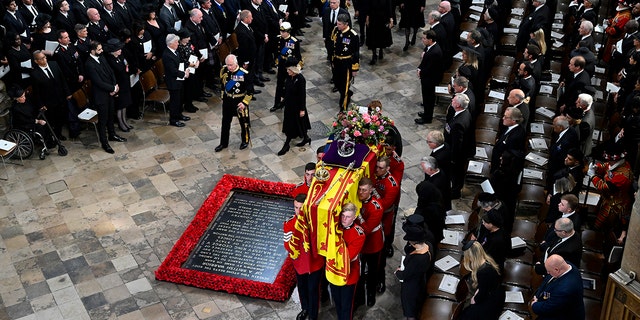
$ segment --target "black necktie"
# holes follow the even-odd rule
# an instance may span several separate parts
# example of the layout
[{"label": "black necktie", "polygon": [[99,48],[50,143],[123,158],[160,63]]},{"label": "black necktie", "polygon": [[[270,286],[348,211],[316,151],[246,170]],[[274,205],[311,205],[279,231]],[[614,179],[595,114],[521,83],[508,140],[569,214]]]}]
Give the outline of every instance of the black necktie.
[{"label": "black necktie", "polygon": [[46,68],[45,69],[45,70],[47,74],[47,76],[51,79],[53,79],[53,76],[48,67]]},{"label": "black necktie", "polygon": [[335,10],[332,10],[331,21],[332,25],[333,24],[337,23],[335,22],[336,14]]}]

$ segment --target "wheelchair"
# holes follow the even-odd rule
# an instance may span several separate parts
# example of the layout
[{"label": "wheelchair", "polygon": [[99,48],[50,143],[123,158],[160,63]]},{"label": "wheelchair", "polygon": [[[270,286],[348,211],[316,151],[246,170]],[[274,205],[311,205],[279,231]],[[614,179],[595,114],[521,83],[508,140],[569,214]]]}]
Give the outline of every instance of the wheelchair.
[{"label": "wheelchair", "polygon": [[[1,116],[8,120],[8,129],[4,134],[3,139],[11,142],[16,143],[16,148],[9,157],[10,158],[17,156],[21,159],[29,159],[37,149],[36,142],[38,142],[42,147],[37,151],[40,160],[44,160],[50,153],[45,138],[42,133],[34,130],[28,130],[28,131],[18,128],[13,128],[11,118],[11,112],[2,112]],[[53,141],[57,143],[58,147],[58,153],[62,156],[67,154],[67,151],[60,144],[57,138],[53,132],[51,132],[53,137]],[[48,120],[46,130],[52,131],[49,125]],[[41,114],[43,118],[45,117]]]}]

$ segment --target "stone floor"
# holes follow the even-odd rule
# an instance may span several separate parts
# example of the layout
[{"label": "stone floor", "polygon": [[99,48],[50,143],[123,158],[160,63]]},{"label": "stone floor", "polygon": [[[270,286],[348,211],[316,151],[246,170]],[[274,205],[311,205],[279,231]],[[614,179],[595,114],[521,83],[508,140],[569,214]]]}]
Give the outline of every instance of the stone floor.
[{"label": "stone floor", "polygon": [[[275,181],[300,182],[305,163],[315,160],[315,149],[322,144],[337,110],[338,93],[331,93],[329,71],[320,37],[321,31],[319,19],[314,18],[303,42],[305,66],[303,73],[307,80],[307,104],[313,126],[311,147],[294,147],[285,157],[276,155],[284,140],[281,130],[282,112],[270,113],[268,109],[273,105],[274,81],[268,83],[251,107],[252,129],[252,147],[240,152],[239,127],[234,121],[230,147],[219,153],[212,152],[219,140],[221,111],[218,98],[197,104],[200,108],[183,129],[164,125],[160,113],[147,112],[143,121],[133,121],[135,129],[122,135],[129,140],[125,143],[111,143],[116,152],[113,156],[101,150],[91,130],[83,132],[81,141],[67,141],[68,156],[61,157],[54,153],[41,162],[36,156],[24,161],[24,165],[8,164],[6,172],[11,179],[0,183],[0,319],[294,319],[300,308],[295,300],[279,303],[156,281],[154,272],[222,175],[227,173]],[[413,120],[421,109],[416,68],[423,48],[420,41],[406,52],[402,52],[403,34],[394,27],[394,46],[385,50],[385,59],[369,67],[370,51],[362,50],[361,69],[355,81],[353,100],[364,105],[375,98],[381,100],[386,113],[395,120],[403,138],[405,169],[399,220],[413,212],[417,198],[414,189],[423,176],[418,164],[421,157],[430,153],[424,139],[429,129],[442,129],[442,121],[426,126],[415,125]],[[380,296],[375,307],[361,307],[356,314],[356,319],[397,319],[401,317],[399,285],[390,272],[387,278],[388,290]],[[327,302],[322,309],[321,319],[335,319],[333,308]],[[454,203],[457,209],[468,209],[470,191],[465,189],[465,198]],[[395,240],[396,249],[402,247],[402,231],[398,231]],[[396,254],[388,263],[392,266],[398,265],[400,254]]]}]

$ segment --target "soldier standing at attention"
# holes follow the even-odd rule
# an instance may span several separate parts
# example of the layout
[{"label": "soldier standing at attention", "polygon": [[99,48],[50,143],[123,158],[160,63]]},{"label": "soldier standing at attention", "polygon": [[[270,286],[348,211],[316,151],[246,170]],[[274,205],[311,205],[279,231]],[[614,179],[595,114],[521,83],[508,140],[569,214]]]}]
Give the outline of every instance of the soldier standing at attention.
[{"label": "soldier standing at attention", "polygon": [[252,98],[252,94],[247,93],[248,85],[248,71],[239,67],[236,55],[230,54],[225,59],[225,66],[221,70],[220,78],[222,83],[222,111],[223,115],[222,120],[220,144],[215,148],[215,152],[219,152],[228,147],[230,126],[234,116],[238,117],[241,127],[241,139],[240,150],[247,148],[250,138],[249,132],[250,122],[248,105]]},{"label": "soldier standing at attention", "polygon": [[350,86],[353,79],[356,75],[359,69],[359,39],[358,35],[354,30],[350,28],[349,21],[349,16],[345,14],[338,14],[336,26],[333,30],[331,37],[333,44],[333,55],[332,59],[333,71],[333,77],[335,85],[340,93],[340,98],[339,105],[340,111],[344,111],[349,104],[352,93]]}]

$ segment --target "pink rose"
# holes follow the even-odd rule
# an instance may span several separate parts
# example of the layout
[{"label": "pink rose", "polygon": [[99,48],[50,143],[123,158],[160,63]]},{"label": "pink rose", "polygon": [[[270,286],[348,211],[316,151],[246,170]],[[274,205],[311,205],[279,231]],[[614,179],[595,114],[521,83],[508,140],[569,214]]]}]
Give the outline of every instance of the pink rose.
[{"label": "pink rose", "polygon": [[378,131],[380,132],[384,132],[385,129],[384,126],[379,126],[379,127]]},{"label": "pink rose", "polygon": [[355,137],[359,137],[363,135],[362,134],[359,130],[355,130],[353,134],[354,134]]}]

